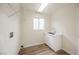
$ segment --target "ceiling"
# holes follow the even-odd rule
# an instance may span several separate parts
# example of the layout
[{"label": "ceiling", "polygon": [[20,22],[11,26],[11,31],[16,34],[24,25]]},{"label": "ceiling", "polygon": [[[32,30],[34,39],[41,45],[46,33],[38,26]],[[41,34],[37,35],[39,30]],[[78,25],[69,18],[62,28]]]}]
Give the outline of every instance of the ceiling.
[{"label": "ceiling", "polygon": [[[56,12],[54,11],[61,7],[67,5],[68,6],[72,5],[70,6],[78,5],[79,7],[79,4],[73,3],[49,3],[42,12],[42,13],[49,14],[53,14],[51,13]],[[37,12],[38,8],[40,7],[41,3],[24,3],[22,4],[21,4],[23,8]]]}]

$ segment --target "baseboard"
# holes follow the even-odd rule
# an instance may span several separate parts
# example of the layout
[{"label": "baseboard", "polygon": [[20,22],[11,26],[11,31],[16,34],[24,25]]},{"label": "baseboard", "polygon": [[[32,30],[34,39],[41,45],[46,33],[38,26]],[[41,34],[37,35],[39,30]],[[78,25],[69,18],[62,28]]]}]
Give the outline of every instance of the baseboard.
[{"label": "baseboard", "polygon": [[46,44],[47,43],[43,43],[47,46],[48,46],[48,48],[52,50],[54,53],[55,51],[51,48]]},{"label": "baseboard", "polygon": [[26,48],[38,45],[45,44],[43,42],[41,43],[36,43],[29,45],[23,47]]},{"label": "baseboard", "polygon": [[63,48],[62,50],[63,50],[70,54],[70,55],[74,55],[76,54],[69,51],[67,51],[67,50]]},{"label": "baseboard", "polygon": [[63,55],[65,52],[66,55],[70,55],[71,54],[65,51],[66,50],[61,49],[57,51],[56,51],[51,48],[45,43],[43,43],[49,47],[49,49],[50,49],[54,52],[58,54]]}]

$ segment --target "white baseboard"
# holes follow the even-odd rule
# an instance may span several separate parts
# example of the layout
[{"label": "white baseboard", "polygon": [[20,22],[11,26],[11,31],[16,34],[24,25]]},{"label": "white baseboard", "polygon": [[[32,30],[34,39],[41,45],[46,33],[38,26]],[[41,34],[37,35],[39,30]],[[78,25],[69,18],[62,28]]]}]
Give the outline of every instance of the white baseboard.
[{"label": "white baseboard", "polygon": [[63,50],[70,54],[70,55],[74,55],[76,54],[69,51],[65,50],[67,49],[62,48],[62,50]]},{"label": "white baseboard", "polygon": [[43,42],[39,43],[36,43],[25,46],[23,47],[25,48],[38,45],[45,43]]}]

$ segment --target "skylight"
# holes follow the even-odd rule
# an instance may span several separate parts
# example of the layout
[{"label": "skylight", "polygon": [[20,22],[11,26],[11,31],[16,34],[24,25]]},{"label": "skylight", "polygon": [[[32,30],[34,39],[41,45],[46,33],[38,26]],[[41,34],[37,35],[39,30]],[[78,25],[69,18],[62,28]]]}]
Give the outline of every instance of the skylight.
[{"label": "skylight", "polygon": [[44,9],[48,4],[49,3],[42,3],[39,9],[38,8],[38,12],[42,12]]}]

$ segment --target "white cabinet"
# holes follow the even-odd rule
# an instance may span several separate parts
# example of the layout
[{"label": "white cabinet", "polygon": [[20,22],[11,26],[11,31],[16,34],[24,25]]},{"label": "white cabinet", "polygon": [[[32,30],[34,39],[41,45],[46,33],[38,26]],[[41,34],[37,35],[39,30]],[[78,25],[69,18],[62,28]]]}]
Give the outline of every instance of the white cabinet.
[{"label": "white cabinet", "polygon": [[46,36],[45,41],[46,44],[55,51],[60,50],[62,46],[62,41],[61,43],[62,36],[61,35],[57,35],[48,34],[44,35]]}]

